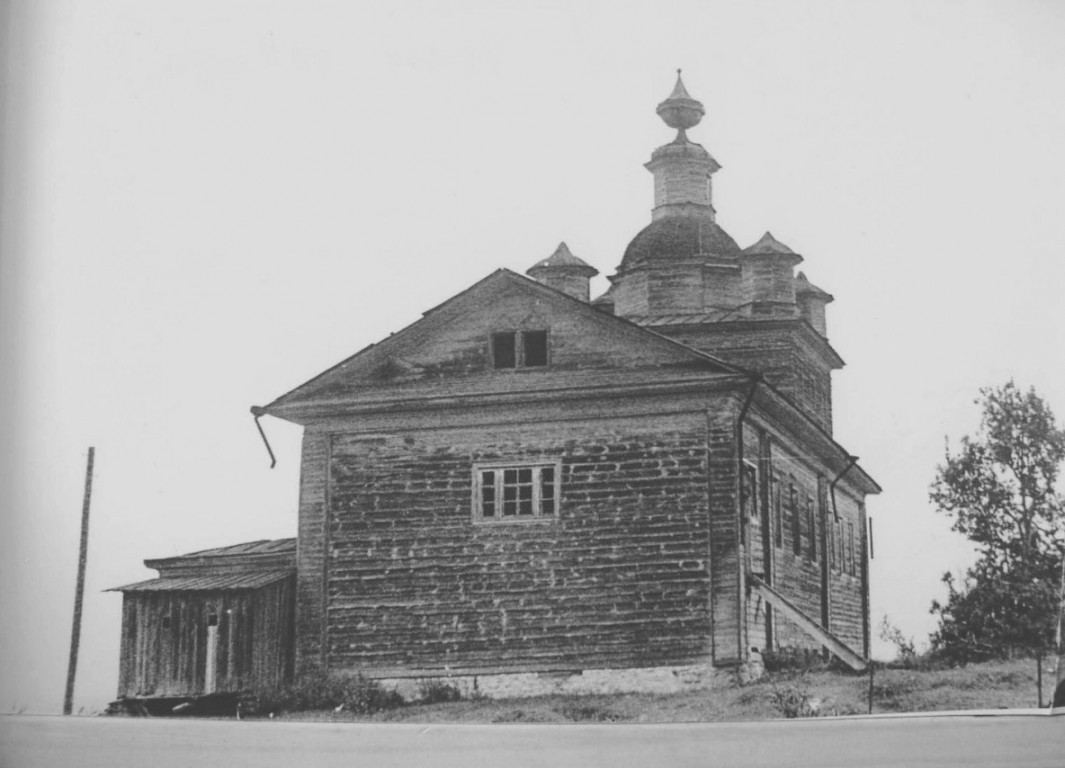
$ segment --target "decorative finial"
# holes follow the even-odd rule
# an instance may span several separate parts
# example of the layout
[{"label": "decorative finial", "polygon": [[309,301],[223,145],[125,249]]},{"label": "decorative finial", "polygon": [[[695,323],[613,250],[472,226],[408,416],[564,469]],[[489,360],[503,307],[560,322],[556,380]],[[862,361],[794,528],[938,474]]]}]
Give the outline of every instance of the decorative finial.
[{"label": "decorative finial", "polygon": [[681,77],[681,69],[677,68],[677,80],[673,90],[669,97],[658,105],[656,112],[668,126],[678,129],[678,138],[684,138],[686,129],[693,127],[699,123],[704,115],[705,111],[702,104],[690,96],[685,87]]}]

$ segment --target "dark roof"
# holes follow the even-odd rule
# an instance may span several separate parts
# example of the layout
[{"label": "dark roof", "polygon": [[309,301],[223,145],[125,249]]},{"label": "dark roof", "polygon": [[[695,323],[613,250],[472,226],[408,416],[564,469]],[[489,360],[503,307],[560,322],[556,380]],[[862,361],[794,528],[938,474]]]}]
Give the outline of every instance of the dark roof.
[{"label": "dark roof", "polygon": [[260,540],[193,552],[174,557],[187,558],[224,557],[236,555],[295,553],[296,549],[296,538],[291,538],[272,540]]},{"label": "dark roof", "polygon": [[217,591],[226,590],[256,589],[282,580],[295,574],[295,568],[283,568],[266,571],[253,572],[174,576],[166,576],[111,589],[106,591],[135,592]]},{"label": "dark roof", "polygon": [[275,568],[287,567],[294,564],[296,552],[296,538],[273,540],[259,540],[161,558],[146,559],[144,563],[147,567],[159,570],[163,576],[173,575],[174,570],[191,568],[204,569],[204,573],[227,569],[240,568],[247,572],[256,571],[261,572]]},{"label": "dark roof", "polygon": [[795,252],[787,246],[779,241],[767,230],[757,242],[742,251],[746,254],[766,254],[770,253],[791,254],[795,254]]},{"label": "dark roof", "polygon": [[644,327],[650,327],[672,325],[699,325],[719,322],[732,319],[747,320],[751,318],[742,314],[739,307],[732,309],[719,309],[705,312],[689,313],[676,313],[656,315],[627,315],[625,318]]},{"label": "dark roof", "polygon": [[807,294],[817,296],[827,303],[833,301],[834,297],[822,289],[809,282],[804,273],[800,271],[796,278],[795,284],[796,294],[799,295]]},{"label": "dark roof", "polygon": [[665,216],[654,221],[635,236],[626,249],[617,272],[622,273],[636,268],[681,259],[697,258],[709,262],[725,259],[738,259],[741,253],[739,246],[721,227],[717,225],[709,214],[682,216]]},{"label": "dark roof", "polygon": [[534,271],[546,269],[557,268],[582,272],[592,276],[599,274],[597,270],[586,262],[573,254],[569,249],[565,242],[561,242],[552,255],[538,262],[527,270],[527,274],[533,275]]}]

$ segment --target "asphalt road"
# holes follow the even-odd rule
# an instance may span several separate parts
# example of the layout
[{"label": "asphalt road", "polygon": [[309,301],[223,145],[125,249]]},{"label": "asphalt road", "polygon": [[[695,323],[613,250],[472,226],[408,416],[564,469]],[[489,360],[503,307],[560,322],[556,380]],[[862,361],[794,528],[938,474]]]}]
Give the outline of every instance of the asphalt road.
[{"label": "asphalt road", "polygon": [[369,725],[280,722],[14,716],[0,716],[0,765],[4,768],[179,768],[305,766],[372,766],[376,768],[415,768],[422,765],[455,768],[593,767],[702,766],[815,766],[822,768],[865,766],[1016,766],[1058,768],[1065,766],[1065,717],[1040,715],[989,717],[961,716],[872,719],[825,719],[747,723],[655,725]]}]

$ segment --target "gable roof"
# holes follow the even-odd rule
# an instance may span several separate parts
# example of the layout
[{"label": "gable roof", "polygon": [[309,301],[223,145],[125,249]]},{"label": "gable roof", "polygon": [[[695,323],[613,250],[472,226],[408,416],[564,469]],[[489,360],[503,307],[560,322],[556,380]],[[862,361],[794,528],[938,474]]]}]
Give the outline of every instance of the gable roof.
[{"label": "gable roof", "polygon": [[[590,304],[551,287],[506,269],[499,269],[454,296],[424,312],[422,318],[375,344],[370,345],[274,400],[264,407],[252,410],[289,419],[291,410],[303,402],[311,402],[316,395],[346,379],[354,379],[357,375],[370,376],[376,370],[388,369],[385,373],[402,373],[405,366],[403,352],[411,343],[418,343],[447,325],[445,318],[450,315],[463,318],[485,313],[508,291],[544,300],[558,311],[576,316],[579,321],[609,329],[631,340],[634,347],[640,345],[657,350],[660,357],[711,373],[749,376],[750,372],[624,319],[597,309]],[[452,324],[463,321],[456,318]]]}]

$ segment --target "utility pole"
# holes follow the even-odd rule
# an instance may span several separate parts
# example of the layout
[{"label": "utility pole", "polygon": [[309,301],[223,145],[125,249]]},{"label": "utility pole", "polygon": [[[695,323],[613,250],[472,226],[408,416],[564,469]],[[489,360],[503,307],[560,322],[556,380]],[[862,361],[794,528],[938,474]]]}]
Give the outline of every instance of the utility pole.
[{"label": "utility pole", "polygon": [[64,716],[72,714],[74,686],[80,637],[81,620],[87,553],[89,517],[94,458],[94,448],[89,446],[82,514],[78,572],[75,597],[71,644],[63,712]]}]

